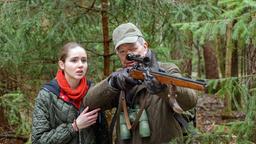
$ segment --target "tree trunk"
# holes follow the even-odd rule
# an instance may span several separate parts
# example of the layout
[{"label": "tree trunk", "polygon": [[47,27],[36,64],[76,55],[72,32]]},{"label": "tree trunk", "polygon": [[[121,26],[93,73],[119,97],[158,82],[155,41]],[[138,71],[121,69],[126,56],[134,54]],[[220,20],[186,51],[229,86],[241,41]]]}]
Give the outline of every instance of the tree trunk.
[{"label": "tree trunk", "polygon": [[4,109],[1,105],[0,108],[0,129],[2,130],[6,130],[8,127],[8,122],[4,113]]},{"label": "tree trunk", "polygon": [[234,47],[231,60],[231,66],[232,64],[231,69],[231,76],[234,77],[238,77],[238,68],[239,70],[238,65],[238,44],[236,41],[234,44]]},{"label": "tree trunk", "polygon": [[110,74],[110,56],[109,43],[109,39],[108,22],[108,17],[107,13],[108,7],[108,0],[101,0],[101,4],[102,12],[101,10],[102,18],[102,24],[103,32],[104,48],[104,75],[106,76]]},{"label": "tree trunk", "polygon": [[[0,71],[0,99],[6,92],[7,94],[7,89],[8,91],[7,86],[8,83],[7,79],[7,75],[5,71],[1,70]],[[8,126],[8,122],[5,115],[3,106],[1,105],[1,101],[0,103],[0,133],[3,130],[7,129]]]},{"label": "tree trunk", "polygon": [[[238,41],[235,41],[234,43],[234,47],[232,55],[232,59],[231,64],[232,62],[231,71],[231,76],[234,77],[238,77],[238,74],[239,70],[238,72],[239,67],[238,62]],[[234,88],[234,101],[232,100],[232,109],[236,110],[237,109],[234,102],[235,101],[236,101],[239,107],[241,106],[241,96],[236,88],[235,90]],[[238,80],[235,81],[238,82]]]},{"label": "tree trunk", "polygon": [[[225,77],[231,77],[232,63],[232,55],[233,47],[232,38],[232,34],[233,22],[232,22],[227,25],[226,40],[226,57],[225,62],[226,60],[225,67]],[[227,114],[231,112],[231,96],[227,94],[226,93],[224,100],[225,110],[224,110]]]},{"label": "tree trunk", "polygon": [[[189,53],[185,55],[182,55],[183,59],[183,61],[181,65],[181,68],[184,75],[190,77],[192,74],[192,57],[191,55],[193,55],[192,51],[193,49],[192,50],[193,46],[193,36],[191,32],[187,32],[188,37],[186,41],[185,42],[189,50],[189,52],[192,52],[190,53]],[[188,56],[186,55],[190,55],[191,56]]]},{"label": "tree trunk", "polygon": [[200,79],[202,71],[201,64],[201,58],[202,60],[201,53],[199,43],[198,42],[194,44],[195,50],[196,48],[197,59],[198,63],[197,61],[197,75]]},{"label": "tree trunk", "polygon": [[[252,43],[252,41],[247,48],[246,59],[248,59],[247,64],[247,71],[246,69],[247,73],[245,74],[250,75],[255,75],[256,73],[256,45],[255,47]],[[248,82],[249,89],[254,88],[256,87],[255,77],[248,77],[249,83]]]},{"label": "tree trunk", "polygon": [[[252,40],[251,40],[249,45],[246,47],[245,58],[248,61],[245,61],[245,66],[247,66],[246,71],[246,73],[248,77],[246,77],[246,83],[248,83],[248,87],[250,90],[250,95],[253,97],[255,97],[256,93],[255,86],[256,88],[256,77],[251,75],[255,75],[256,73],[256,46],[252,44]],[[256,138],[255,137],[251,137],[251,140],[254,142],[256,142]],[[255,133],[256,131],[256,127],[255,124],[252,131]],[[254,122],[256,121],[256,117],[254,115]],[[250,98],[253,100],[254,100],[254,98]]]},{"label": "tree trunk", "polygon": [[203,47],[204,58],[205,62],[205,70],[206,78],[209,79],[218,79],[219,77],[218,66],[217,59],[214,49],[212,47],[212,42],[206,42]]},{"label": "tree trunk", "polygon": [[[188,74],[188,76],[191,76],[192,74],[192,56],[191,56],[186,60],[185,64],[186,62],[185,73]],[[189,54],[192,55],[193,55],[192,50],[193,52],[193,37],[192,32],[188,32],[188,37],[189,35],[187,42],[186,42],[191,53]]]},{"label": "tree trunk", "polygon": [[216,44],[216,48],[217,58],[219,69],[218,67],[219,71],[220,77],[224,77],[225,75],[225,54],[226,56],[225,45],[222,43],[225,43],[225,40],[219,35],[217,38]]}]

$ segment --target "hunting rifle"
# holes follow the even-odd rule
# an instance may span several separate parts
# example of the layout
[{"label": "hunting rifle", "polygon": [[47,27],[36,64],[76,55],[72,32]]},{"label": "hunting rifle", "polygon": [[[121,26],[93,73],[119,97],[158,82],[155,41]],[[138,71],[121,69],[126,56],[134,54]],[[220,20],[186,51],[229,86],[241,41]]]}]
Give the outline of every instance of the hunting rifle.
[{"label": "hunting rifle", "polygon": [[180,86],[178,87],[182,87],[194,89],[200,91],[205,91],[206,83],[206,82],[200,80],[195,80],[187,78],[174,76],[163,72],[160,72],[149,69],[150,59],[149,57],[142,57],[139,55],[128,54],[126,57],[127,60],[132,61],[136,61],[137,63],[129,72],[129,76],[130,76],[135,79],[144,81],[143,80],[151,78],[155,78],[162,84]]}]

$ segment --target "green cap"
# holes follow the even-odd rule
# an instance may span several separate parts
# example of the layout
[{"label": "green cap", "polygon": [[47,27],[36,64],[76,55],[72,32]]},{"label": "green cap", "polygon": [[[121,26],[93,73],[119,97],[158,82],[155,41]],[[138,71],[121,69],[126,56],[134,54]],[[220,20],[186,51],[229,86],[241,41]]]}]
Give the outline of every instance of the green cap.
[{"label": "green cap", "polygon": [[135,43],[138,39],[138,37],[143,37],[142,33],[141,32],[134,24],[130,23],[127,23],[119,25],[116,29],[114,29],[112,37],[115,48],[115,49],[119,47],[121,45],[127,43]]}]

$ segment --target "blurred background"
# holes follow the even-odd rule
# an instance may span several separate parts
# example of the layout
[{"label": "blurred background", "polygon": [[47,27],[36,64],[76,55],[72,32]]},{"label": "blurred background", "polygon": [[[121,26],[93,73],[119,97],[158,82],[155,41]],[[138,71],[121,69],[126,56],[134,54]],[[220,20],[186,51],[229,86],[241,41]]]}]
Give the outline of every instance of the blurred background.
[{"label": "blurred background", "polygon": [[[252,136],[256,133],[256,82],[256,0],[110,0],[0,0],[0,143],[30,143],[31,119],[35,97],[43,84],[54,78],[57,68],[58,51],[66,42],[73,41],[81,43],[86,49],[89,57],[89,69],[88,78],[96,82],[103,79],[120,66],[118,59],[113,50],[112,35],[113,29],[122,23],[131,22],[140,28],[151,49],[156,53],[159,60],[166,63],[174,63],[179,66],[184,76],[208,81],[207,93],[198,93],[199,99],[196,114],[196,130],[198,134],[188,138],[187,143],[256,143],[256,138]],[[108,116],[111,120],[112,111],[108,111]]]}]

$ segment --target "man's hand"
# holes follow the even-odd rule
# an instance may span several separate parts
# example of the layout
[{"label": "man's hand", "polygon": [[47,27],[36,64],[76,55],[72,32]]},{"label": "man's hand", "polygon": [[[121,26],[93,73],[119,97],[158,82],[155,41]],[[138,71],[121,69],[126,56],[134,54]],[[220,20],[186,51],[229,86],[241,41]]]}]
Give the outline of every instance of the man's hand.
[{"label": "man's hand", "polygon": [[128,73],[129,69],[127,68],[125,68],[121,70],[116,72],[113,72],[109,80],[110,85],[115,88],[121,90],[123,90],[131,88],[136,85],[141,83],[139,81],[134,79],[131,77],[129,77]]},{"label": "man's hand", "polygon": [[153,77],[149,79],[145,79],[144,82],[144,83],[146,87],[149,92],[149,93],[154,94],[158,93],[165,89],[167,86],[165,84],[161,84],[156,78]]}]

